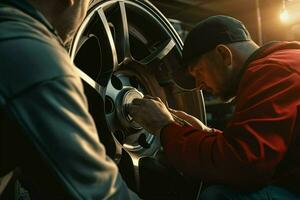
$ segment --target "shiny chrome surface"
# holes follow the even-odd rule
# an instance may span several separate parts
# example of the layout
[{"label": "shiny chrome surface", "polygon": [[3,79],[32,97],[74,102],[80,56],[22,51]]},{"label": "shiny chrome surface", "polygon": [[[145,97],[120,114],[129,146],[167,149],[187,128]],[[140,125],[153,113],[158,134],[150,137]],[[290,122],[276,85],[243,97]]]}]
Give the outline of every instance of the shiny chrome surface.
[{"label": "shiny chrome surface", "polygon": [[[144,157],[155,157],[161,149],[159,139],[146,131],[128,115],[126,107],[134,98],[141,98],[145,95],[159,96],[164,102],[168,102],[170,107],[192,112],[205,121],[204,105],[201,91],[196,96],[200,97],[189,100],[189,105],[180,102],[188,96],[182,94],[187,92],[179,88],[172,80],[172,72],[179,67],[182,47],[182,43],[179,37],[171,25],[155,7],[147,1],[131,0],[110,0],[97,2],[91,7],[86,18],[80,27],[73,41],[70,51],[71,57],[78,68],[78,72],[83,81],[90,111],[95,121],[101,142],[105,145],[108,155],[121,165],[126,158],[126,168],[132,164],[135,191],[139,191],[139,160]],[[190,107],[190,103],[197,105],[198,111]]]}]

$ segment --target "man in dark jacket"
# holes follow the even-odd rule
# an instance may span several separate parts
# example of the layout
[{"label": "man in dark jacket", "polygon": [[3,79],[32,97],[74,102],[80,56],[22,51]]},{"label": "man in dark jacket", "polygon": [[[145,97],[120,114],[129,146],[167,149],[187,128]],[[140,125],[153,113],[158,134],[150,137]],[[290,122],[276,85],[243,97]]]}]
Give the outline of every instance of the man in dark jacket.
[{"label": "man in dark jacket", "polygon": [[20,179],[30,193],[32,199],[139,199],[126,185],[122,179],[114,162],[106,155],[104,146],[100,143],[95,125],[88,111],[87,103],[80,78],[64,46],[72,37],[85,16],[90,0],[0,0],[0,106],[1,110],[0,139],[0,194],[6,184],[8,179],[12,177],[11,172],[18,167],[21,171]]},{"label": "man in dark jacket", "polygon": [[[241,22],[228,16],[212,16],[199,23],[188,35],[183,50],[183,60],[185,64],[179,72],[174,74],[174,80],[185,89],[200,88],[208,91],[226,101],[234,101],[236,106],[233,116],[226,129],[222,131],[207,127],[200,121],[185,113],[168,109],[158,98],[135,99],[129,107],[129,111],[135,120],[155,135],[159,136],[168,160],[179,170],[185,174],[214,184],[202,194],[201,199],[242,199],[246,197],[253,199],[298,199],[297,193],[300,185],[300,88],[300,44],[296,42],[274,42],[259,48],[251,39],[249,33]],[[175,120],[179,116],[187,122],[184,126]]]}]

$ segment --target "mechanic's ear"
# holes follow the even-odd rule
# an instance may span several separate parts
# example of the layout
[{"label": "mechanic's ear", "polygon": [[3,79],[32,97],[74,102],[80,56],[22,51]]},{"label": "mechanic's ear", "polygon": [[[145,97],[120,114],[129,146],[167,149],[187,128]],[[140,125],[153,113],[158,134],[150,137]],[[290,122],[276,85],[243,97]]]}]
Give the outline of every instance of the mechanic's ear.
[{"label": "mechanic's ear", "polygon": [[215,48],[217,54],[219,55],[223,62],[226,66],[230,66],[232,63],[232,54],[231,50],[225,45],[221,44],[217,46],[216,49]]}]

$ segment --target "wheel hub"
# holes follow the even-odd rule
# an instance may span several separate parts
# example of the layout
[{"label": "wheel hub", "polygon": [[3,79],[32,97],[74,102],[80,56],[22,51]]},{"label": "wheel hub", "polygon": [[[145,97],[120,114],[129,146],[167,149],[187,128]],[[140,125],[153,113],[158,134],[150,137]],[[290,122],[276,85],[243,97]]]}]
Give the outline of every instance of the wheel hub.
[{"label": "wheel hub", "polygon": [[123,89],[122,89],[118,95],[117,100],[117,108],[116,106],[117,112],[117,116],[124,128],[132,128],[136,130],[142,129],[142,128],[139,124],[135,122],[128,112],[128,105],[135,99],[139,99],[143,98],[144,95],[136,89],[131,87],[127,87]]}]

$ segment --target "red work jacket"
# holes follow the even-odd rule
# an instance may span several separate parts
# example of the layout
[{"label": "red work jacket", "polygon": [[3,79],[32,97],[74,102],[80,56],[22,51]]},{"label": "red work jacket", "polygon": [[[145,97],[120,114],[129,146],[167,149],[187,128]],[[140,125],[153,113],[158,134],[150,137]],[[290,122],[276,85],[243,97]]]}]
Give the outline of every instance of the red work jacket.
[{"label": "red work jacket", "polygon": [[279,42],[259,49],[250,57],[251,59],[245,67],[241,76],[236,93],[236,108],[232,118],[224,132],[217,130],[212,134],[197,130],[189,126],[181,126],[174,123],[167,126],[161,131],[161,140],[167,159],[179,170],[185,174],[209,182],[228,185],[235,188],[251,190],[269,184],[275,184],[290,188],[299,190],[300,180],[300,100],[300,43]]}]

